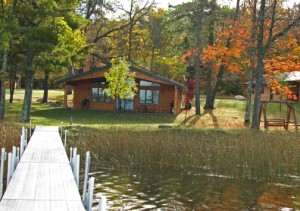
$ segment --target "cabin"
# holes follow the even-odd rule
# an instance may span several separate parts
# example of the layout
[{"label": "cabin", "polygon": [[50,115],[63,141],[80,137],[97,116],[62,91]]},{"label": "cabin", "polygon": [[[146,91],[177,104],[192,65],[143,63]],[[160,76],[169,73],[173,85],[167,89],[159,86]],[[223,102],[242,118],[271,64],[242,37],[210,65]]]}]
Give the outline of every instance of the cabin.
[{"label": "cabin", "polygon": [[[55,83],[64,83],[64,108],[71,107],[74,109],[87,109],[109,111],[129,111],[151,113],[180,113],[182,96],[184,85],[166,78],[142,69],[132,66],[129,67],[130,71],[135,72],[135,80],[138,90],[132,99],[111,99],[108,95],[102,91],[109,86],[103,74],[109,71],[110,66],[106,66],[99,68],[90,70],[71,76],[57,80]],[[73,99],[72,106],[68,104],[67,86],[72,86],[73,90]]]},{"label": "cabin", "polygon": [[[283,80],[287,83],[289,88],[293,91],[294,95],[298,97],[297,98],[298,102],[300,99],[300,71],[292,71],[294,72],[286,73],[283,75],[284,79]],[[265,84],[262,91],[261,100],[264,101],[283,101],[287,100],[287,97],[284,95],[280,93],[272,93],[272,90],[266,85]],[[252,94],[252,99],[254,99],[254,90]]]}]

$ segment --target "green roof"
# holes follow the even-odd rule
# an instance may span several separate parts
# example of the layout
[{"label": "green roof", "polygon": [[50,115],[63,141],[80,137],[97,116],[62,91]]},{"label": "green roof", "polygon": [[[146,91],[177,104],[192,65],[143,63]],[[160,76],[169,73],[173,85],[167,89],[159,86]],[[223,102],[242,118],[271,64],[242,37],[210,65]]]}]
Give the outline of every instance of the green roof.
[{"label": "green roof", "polygon": [[75,75],[68,76],[60,79],[55,80],[54,83],[60,83],[76,78],[87,75],[91,73],[92,73],[100,71],[105,70],[111,67],[111,65],[106,65],[108,66],[104,66],[99,68],[95,68],[88,71],[82,72]]},{"label": "green roof", "polygon": [[[133,66],[129,66],[129,68],[133,70],[144,74],[152,77],[166,82],[181,88],[185,87],[184,86],[183,84],[176,82],[166,78],[150,72]],[[112,66],[111,65],[107,65],[99,68],[92,69],[88,71],[76,74],[76,75],[66,77],[59,79],[53,82],[55,83],[59,83],[67,81],[73,79],[90,74],[91,73],[97,72],[108,69]]]}]

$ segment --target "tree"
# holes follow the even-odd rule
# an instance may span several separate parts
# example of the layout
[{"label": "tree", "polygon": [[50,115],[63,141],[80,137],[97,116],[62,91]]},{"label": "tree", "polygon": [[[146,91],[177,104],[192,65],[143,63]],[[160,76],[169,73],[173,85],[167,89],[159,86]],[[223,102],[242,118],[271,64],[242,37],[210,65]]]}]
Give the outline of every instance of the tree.
[{"label": "tree", "polygon": [[59,42],[60,35],[56,27],[56,21],[59,20],[64,21],[69,18],[70,12],[74,11],[77,0],[65,2],[55,1],[44,1],[40,0],[32,2],[20,2],[20,7],[22,8],[17,15],[19,21],[22,28],[24,39],[21,44],[21,46],[26,53],[25,65],[24,69],[25,73],[25,92],[23,104],[20,119],[21,122],[26,122],[30,120],[30,114],[32,95],[32,91],[33,85],[34,75],[38,67],[37,57],[43,53],[50,53],[55,47]]},{"label": "tree", "polygon": [[246,106],[244,122],[246,123],[244,124],[250,124],[251,120],[250,121],[251,109],[251,97],[253,90],[253,74],[255,70],[255,56],[256,50],[254,45],[256,36],[257,36],[257,0],[253,0],[252,5],[248,5],[251,6],[252,6],[252,13],[251,32],[251,36],[249,40],[248,46],[248,52],[250,60],[250,66],[248,69],[249,80],[247,94]]},{"label": "tree", "polygon": [[129,99],[133,97],[135,92],[137,91],[137,87],[135,81],[135,73],[129,71],[129,64],[125,61],[124,60],[120,60],[118,64],[113,64],[112,66],[107,73],[104,74],[105,78],[108,83],[108,88],[104,89],[104,92],[113,99],[117,98],[120,99]]},{"label": "tree", "polygon": [[1,44],[3,52],[2,69],[0,73],[0,121],[3,121],[5,113],[5,100],[6,90],[5,83],[7,76],[8,65],[9,49],[11,42],[12,32],[13,28],[16,24],[15,23],[14,15],[16,10],[17,0],[9,1],[7,1],[1,0],[0,21],[0,35],[2,42]]},{"label": "tree", "polygon": [[[259,114],[260,110],[260,106],[261,94],[263,87],[265,68],[264,60],[268,51],[272,45],[276,40],[284,35],[293,27],[300,21],[300,15],[296,17],[281,30],[276,33],[276,25],[277,21],[276,18],[277,8],[278,10],[277,4],[280,2],[277,0],[272,1],[271,5],[267,5],[267,0],[261,0],[260,5],[258,19],[258,25],[257,48],[257,68],[255,80],[255,92],[253,112],[252,119],[251,128],[259,130],[260,124],[260,118]],[[267,13],[269,18],[266,20]]]},{"label": "tree", "polygon": [[[221,58],[221,62],[219,67],[219,71],[218,71],[215,85],[212,91],[211,92],[211,87],[207,87],[206,103],[204,107],[204,108],[209,109],[213,109],[216,96],[217,93],[221,85],[221,82],[224,74],[227,68],[226,60],[225,58]],[[237,0],[235,11],[232,23],[234,26],[236,22],[237,22],[240,11],[240,0]],[[230,31],[228,38],[226,40],[225,49],[229,49],[231,46],[231,42],[232,36]],[[211,69],[214,67],[213,66],[211,63],[209,68]],[[207,79],[211,80],[211,76]],[[209,84],[211,84],[211,81],[208,81]]]}]

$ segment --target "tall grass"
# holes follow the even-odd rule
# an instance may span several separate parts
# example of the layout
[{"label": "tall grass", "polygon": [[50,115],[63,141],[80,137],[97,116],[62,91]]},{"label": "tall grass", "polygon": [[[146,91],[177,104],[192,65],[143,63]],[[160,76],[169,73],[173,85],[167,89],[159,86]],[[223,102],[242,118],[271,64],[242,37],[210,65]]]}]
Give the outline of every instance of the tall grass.
[{"label": "tall grass", "polygon": [[109,130],[103,130],[99,131],[91,129],[81,128],[72,129],[73,134],[69,144],[79,147],[82,151],[91,150],[96,163],[103,166],[116,167],[151,169],[167,168],[178,169],[188,173],[192,172],[197,173],[213,174],[246,179],[248,178],[267,181],[278,182],[286,182],[294,177],[300,176],[300,143],[296,134],[292,133],[278,132],[269,134],[245,130],[241,131],[227,132],[215,130],[186,130],[174,129],[152,130],[142,132],[125,130],[113,127]]},{"label": "tall grass", "polygon": [[6,151],[11,150],[12,146],[19,146],[20,137],[21,133],[21,125],[18,124],[14,122],[3,122],[1,123],[0,124],[0,148],[6,148]]}]

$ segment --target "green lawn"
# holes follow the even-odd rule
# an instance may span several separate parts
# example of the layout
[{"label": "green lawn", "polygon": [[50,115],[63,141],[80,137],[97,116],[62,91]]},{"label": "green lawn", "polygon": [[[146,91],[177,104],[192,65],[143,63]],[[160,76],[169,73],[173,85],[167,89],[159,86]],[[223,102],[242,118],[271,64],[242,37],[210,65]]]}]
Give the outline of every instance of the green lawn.
[{"label": "green lawn", "polygon": [[[126,112],[112,112],[89,110],[78,110],[66,109],[48,104],[37,102],[37,98],[42,98],[43,94],[43,90],[34,90],[33,95],[31,113],[31,120],[34,125],[60,125],[62,121],[64,126],[68,126],[72,123],[73,127],[77,125],[94,128],[112,127],[112,125],[126,128],[145,129],[156,128],[160,125],[167,125],[188,128],[201,128],[230,129],[245,128],[243,121],[244,119],[245,101],[236,101],[232,99],[217,99],[215,105],[216,109],[212,110],[203,110],[202,108],[206,100],[201,98],[201,110],[202,114],[196,117],[194,109],[187,111],[182,111],[182,113],[178,115],[168,114],[157,114]],[[15,90],[15,99],[12,104],[8,103],[6,105],[6,120],[11,121],[17,121],[21,112],[24,90]],[[284,118],[286,115],[286,106],[283,104],[270,104],[268,107],[268,117]],[[49,90],[49,101],[55,102],[55,97],[63,95],[63,90]],[[299,110],[299,102],[295,103],[296,113],[300,115]]]}]

